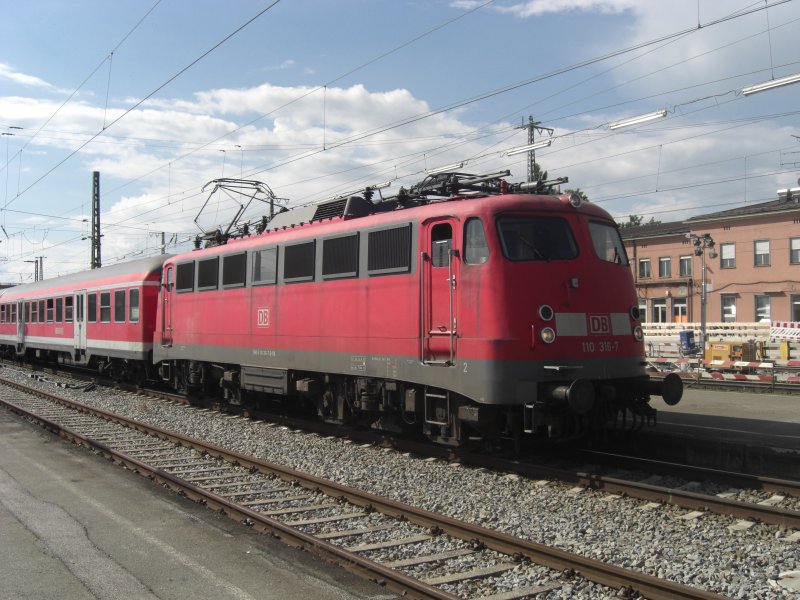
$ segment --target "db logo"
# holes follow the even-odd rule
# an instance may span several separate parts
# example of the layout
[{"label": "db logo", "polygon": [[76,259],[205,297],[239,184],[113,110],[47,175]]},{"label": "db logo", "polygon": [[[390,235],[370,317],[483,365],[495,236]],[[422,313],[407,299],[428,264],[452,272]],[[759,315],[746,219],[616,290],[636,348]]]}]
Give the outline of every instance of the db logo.
[{"label": "db logo", "polygon": [[270,326],[270,308],[258,308],[257,311],[257,326],[261,328]]},{"label": "db logo", "polygon": [[590,335],[606,335],[611,333],[611,324],[609,315],[588,315],[589,327],[589,331]]}]

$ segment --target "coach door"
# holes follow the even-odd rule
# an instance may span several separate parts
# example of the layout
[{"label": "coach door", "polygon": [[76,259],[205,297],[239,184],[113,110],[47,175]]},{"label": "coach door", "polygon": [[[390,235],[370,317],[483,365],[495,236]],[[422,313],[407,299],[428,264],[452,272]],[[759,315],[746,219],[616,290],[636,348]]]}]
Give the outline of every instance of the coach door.
[{"label": "coach door", "polygon": [[172,303],[172,295],[174,287],[173,269],[173,265],[166,267],[163,273],[163,281],[161,289],[161,310],[162,314],[161,323],[161,345],[165,347],[172,346],[172,335],[173,331],[172,324],[172,313],[171,309]]},{"label": "coach door", "polygon": [[24,308],[25,304],[24,301],[16,301],[16,314],[17,336],[17,351],[21,352],[24,347],[25,339],[25,317]]},{"label": "coach door", "polygon": [[422,283],[422,359],[424,363],[434,365],[453,366],[456,353],[458,290],[459,260],[458,251],[454,249],[454,219],[442,219],[423,224],[422,232],[424,243],[420,267]]},{"label": "coach door", "polygon": [[74,308],[73,314],[74,324],[73,330],[74,332],[74,343],[76,360],[80,358],[85,352],[87,345],[86,316],[86,302],[87,290],[78,290],[74,292],[73,304]]}]

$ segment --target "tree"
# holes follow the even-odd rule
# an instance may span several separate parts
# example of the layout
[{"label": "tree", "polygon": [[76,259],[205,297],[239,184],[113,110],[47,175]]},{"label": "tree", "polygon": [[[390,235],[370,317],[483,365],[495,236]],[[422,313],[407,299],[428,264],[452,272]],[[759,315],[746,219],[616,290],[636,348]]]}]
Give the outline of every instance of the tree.
[{"label": "tree", "polygon": [[652,217],[649,221],[645,222],[643,216],[631,214],[628,217],[629,220],[620,224],[620,228],[624,228],[635,227],[645,225],[660,224],[661,222]]},{"label": "tree", "polygon": [[588,202],[589,200],[588,196],[579,188],[573,189],[566,189],[564,193],[568,195],[577,194],[580,198],[582,202]]}]

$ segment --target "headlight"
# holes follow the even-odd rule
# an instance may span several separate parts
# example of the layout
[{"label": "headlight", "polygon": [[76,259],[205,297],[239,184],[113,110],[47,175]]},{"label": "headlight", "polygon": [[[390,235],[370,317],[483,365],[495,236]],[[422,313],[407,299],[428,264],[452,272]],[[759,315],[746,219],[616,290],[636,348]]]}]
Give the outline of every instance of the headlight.
[{"label": "headlight", "polygon": [[643,341],[644,337],[643,330],[641,326],[635,326],[633,332],[634,338],[638,341]]},{"label": "headlight", "polygon": [[549,327],[546,327],[541,330],[540,335],[542,341],[548,344],[552,343],[556,340],[556,335],[555,330]]}]

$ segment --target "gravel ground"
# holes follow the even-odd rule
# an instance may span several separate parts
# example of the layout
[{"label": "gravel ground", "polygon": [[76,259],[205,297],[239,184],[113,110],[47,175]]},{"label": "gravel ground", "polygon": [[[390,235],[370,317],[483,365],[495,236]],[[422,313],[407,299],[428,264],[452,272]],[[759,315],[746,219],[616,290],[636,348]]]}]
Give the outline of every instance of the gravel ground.
[{"label": "gravel ground", "polygon": [[[688,519],[689,510],[586,490],[579,491],[557,483],[532,481],[518,476],[470,468],[295,431],[265,423],[241,419],[105,389],[89,391],[60,390],[85,403],[289,467],[530,540],[738,599],[770,599],[799,598],[798,593],[776,584],[779,574],[800,569],[800,537],[794,531],[758,523],[745,530],[728,530],[738,519],[707,513]],[[559,581],[560,587],[536,598],[584,598],[615,597],[579,578]],[[546,583],[552,576],[543,571],[538,577],[517,580],[512,570],[496,577],[510,587]],[[1,375],[31,383],[28,376],[5,367]],[[470,595],[477,592],[467,583],[449,588],[456,593]]]}]

